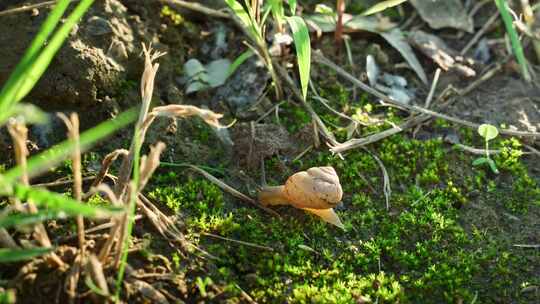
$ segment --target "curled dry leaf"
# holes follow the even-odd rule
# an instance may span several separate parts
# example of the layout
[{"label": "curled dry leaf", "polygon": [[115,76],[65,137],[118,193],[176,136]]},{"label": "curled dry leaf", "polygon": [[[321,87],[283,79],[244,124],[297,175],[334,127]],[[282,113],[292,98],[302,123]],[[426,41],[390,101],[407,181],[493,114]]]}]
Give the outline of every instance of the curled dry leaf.
[{"label": "curled dry leaf", "polygon": [[221,128],[226,127],[219,123],[219,119],[223,117],[223,115],[214,112],[210,110],[202,109],[195,106],[189,105],[169,105],[165,106],[155,107],[151,113],[151,115],[155,116],[176,117],[181,117],[198,116],[202,119],[208,124],[217,128]]},{"label": "curled dry leaf", "polygon": [[268,186],[264,187],[259,191],[258,198],[261,204],[266,205],[291,205],[295,207],[312,213],[320,217],[324,220],[343,229],[343,225],[335,213],[332,208],[337,206],[342,198],[343,192],[337,175],[333,167],[314,167],[304,171],[299,172],[289,177],[285,184],[280,186]]}]

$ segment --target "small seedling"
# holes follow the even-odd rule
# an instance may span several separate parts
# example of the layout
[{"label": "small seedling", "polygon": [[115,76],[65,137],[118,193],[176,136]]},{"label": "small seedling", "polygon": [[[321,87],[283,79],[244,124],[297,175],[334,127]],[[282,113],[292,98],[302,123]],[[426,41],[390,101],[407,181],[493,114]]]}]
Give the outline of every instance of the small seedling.
[{"label": "small seedling", "polygon": [[495,126],[488,124],[483,124],[478,127],[478,131],[479,135],[483,137],[485,141],[485,157],[480,157],[473,161],[473,166],[478,166],[484,164],[488,164],[493,173],[498,174],[499,172],[494,161],[490,158],[489,153],[489,141],[497,137],[499,133],[497,128]]}]

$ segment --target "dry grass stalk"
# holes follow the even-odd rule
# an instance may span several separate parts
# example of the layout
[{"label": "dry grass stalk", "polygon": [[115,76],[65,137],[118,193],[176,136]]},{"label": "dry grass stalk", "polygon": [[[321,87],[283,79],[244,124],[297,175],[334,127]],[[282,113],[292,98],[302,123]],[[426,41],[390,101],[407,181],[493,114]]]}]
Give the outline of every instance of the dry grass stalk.
[{"label": "dry grass stalk", "polygon": [[0,230],[0,246],[5,248],[18,249],[19,249],[19,247],[11,236],[7,231],[7,230],[3,228],[1,229]]},{"label": "dry grass stalk", "polygon": [[123,156],[126,157],[129,153],[129,151],[125,149],[118,149],[106,155],[103,160],[101,166],[100,170],[96,176],[91,186],[91,188],[96,187],[100,184],[101,184],[105,176],[107,175],[111,165],[119,156]]},{"label": "dry grass stalk", "polygon": [[89,197],[94,194],[100,192],[106,195],[108,200],[115,206],[122,206],[122,204],[115,195],[112,189],[106,184],[102,183],[90,189],[87,194]]},{"label": "dry grass stalk", "polygon": [[65,280],[64,289],[69,298],[69,303],[75,303],[77,295],[77,288],[81,273],[81,260],[83,257],[81,254],[77,255],[75,260],[69,271],[66,276]]},{"label": "dry grass stalk", "polygon": [[185,117],[197,116],[204,120],[208,124],[214,127],[218,128],[222,128],[227,127],[220,124],[219,121],[223,116],[222,114],[219,114],[212,111],[211,110],[201,109],[195,106],[189,105],[168,105],[154,108],[149,116],[166,117],[187,118]]},{"label": "dry grass stalk", "polygon": [[[58,117],[63,120],[67,128],[67,137],[75,143],[75,146],[72,153],[73,187],[73,197],[80,202],[82,198],[82,179],[81,156],[81,152],[79,136],[79,119],[77,113],[71,113],[69,118],[63,113],[58,113]],[[79,245],[79,254],[76,258],[75,262],[66,278],[66,291],[69,297],[70,304],[75,302],[76,292],[80,276],[80,266],[85,257],[85,228],[83,216],[79,215],[76,217],[77,229],[77,233]]]},{"label": "dry grass stalk", "polygon": [[[218,128],[224,128],[219,122],[222,115],[190,105],[170,105],[158,107],[149,112],[150,103],[153,93],[154,81],[159,65],[153,62],[164,54],[153,51],[143,45],[143,50],[145,57],[145,68],[141,80],[141,90],[142,104],[141,109],[135,130],[136,134],[127,155],[123,160],[113,193],[115,198],[126,206],[130,200],[131,195],[136,195],[140,197],[139,193],[144,187],[159,164],[159,156],[165,147],[161,142],[153,147],[149,155],[141,160],[139,185],[135,188],[130,182],[132,172],[134,156],[136,151],[144,141],[146,132],[156,117],[173,117],[180,118],[198,116],[211,126]],[[112,249],[115,253],[115,266],[119,265],[120,260],[127,235],[128,215],[126,214],[120,219],[112,219],[109,237],[99,253],[99,260],[104,263]],[[137,204],[154,224],[162,234],[167,235],[185,245],[187,244],[179,230],[163,216],[157,215],[155,211],[148,208],[137,199]],[[111,163],[121,152],[111,154],[103,162],[102,170],[98,176],[100,182],[105,175]],[[121,154],[126,154],[124,150]]]},{"label": "dry grass stalk", "polygon": [[[17,165],[21,167],[23,173],[22,173],[20,182],[24,185],[30,185],[27,169],[27,157],[29,153],[27,149],[26,144],[28,134],[28,130],[24,123],[16,119],[10,119],[7,125],[8,131],[10,134],[14,143],[14,149]],[[35,225],[35,238],[43,247],[51,247],[52,245],[43,224],[41,223]],[[64,262],[54,253],[50,253],[48,256],[51,262],[55,264],[59,267],[64,268],[65,266]],[[31,213],[37,213],[37,207],[30,201],[28,201],[28,211]],[[19,199],[15,199],[15,208],[19,210],[23,209],[20,205]]]},{"label": "dry grass stalk", "polygon": [[148,156],[143,156],[141,159],[141,177],[138,188],[138,191],[141,192],[145,186],[149,179],[160,164],[159,158],[161,154],[166,147],[164,143],[158,142],[155,146],[151,147],[151,150]]},{"label": "dry grass stalk", "polygon": [[[177,224],[162,212],[143,195],[140,193],[137,202],[138,205],[145,214],[148,219],[153,223],[155,228],[159,231],[162,236],[171,241],[174,241],[180,244],[182,250],[187,251],[192,248],[200,252],[205,257],[213,259],[218,259],[217,257],[194,245],[185,239]],[[181,251],[182,257],[186,257]]]},{"label": "dry grass stalk", "polygon": [[[75,143],[72,155],[73,184],[73,197],[80,202],[82,199],[82,180],[81,157],[81,152],[79,136],[79,119],[77,113],[70,113],[69,119],[64,113],[59,113],[58,117],[63,120],[67,128],[67,137]],[[76,217],[79,246],[81,257],[84,257],[85,251],[84,218],[80,215]]]},{"label": "dry grass stalk", "polygon": [[[535,26],[536,21],[533,10],[530,4],[529,0],[521,0],[521,4],[523,12],[523,16],[526,24],[529,31],[533,31]],[[540,41],[533,39],[532,41],[535,52],[538,60],[540,61]]]},{"label": "dry grass stalk", "polygon": [[[151,48],[147,48],[143,43],[143,51],[145,58],[145,67],[141,79],[140,91],[142,99],[142,103],[139,116],[135,129],[140,145],[144,140],[144,135],[140,130],[147,117],[153,92],[155,76],[159,68],[159,64],[153,61],[165,54],[161,52],[154,52]],[[136,139],[131,144],[128,155],[123,159],[118,177],[118,181],[115,186],[114,192],[116,197],[126,205],[129,201],[128,188],[132,172],[133,162],[136,146]],[[121,249],[123,241],[122,236],[125,235],[125,228],[120,229],[120,227],[126,227],[128,217],[127,213],[120,219],[111,219],[116,224],[110,229],[109,238],[100,252],[99,257],[100,261],[104,262],[110,251],[112,246],[116,241],[119,243],[115,248]],[[121,254],[120,250],[116,252],[115,261],[119,262]]]},{"label": "dry grass stalk", "polygon": [[96,256],[91,254],[88,257],[86,265],[86,273],[88,278],[106,295],[110,294],[103,270],[102,264]]}]

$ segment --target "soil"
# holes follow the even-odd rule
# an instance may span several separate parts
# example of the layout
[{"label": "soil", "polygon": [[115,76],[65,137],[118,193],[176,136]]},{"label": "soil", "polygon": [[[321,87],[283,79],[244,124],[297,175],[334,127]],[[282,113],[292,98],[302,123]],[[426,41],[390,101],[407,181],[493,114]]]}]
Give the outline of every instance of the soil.
[{"label": "soil", "polygon": [[[160,160],[175,163],[189,163],[218,168],[218,177],[243,192],[253,194],[263,174],[272,185],[282,183],[288,175],[308,164],[326,165],[331,157],[324,141],[317,147],[312,147],[314,134],[308,114],[286,93],[282,107],[274,107],[283,100],[275,100],[269,75],[254,57],[247,61],[222,87],[188,95],[184,93],[182,67],[189,58],[197,58],[204,63],[222,57],[233,60],[244,50],[242,34],[233,23],[215,19],[184,9],[177,10],[183,21],[179,26],[162,13],[163,5],[156,1],[97,0],[69,37],[40,81],[25,101],[34,103],[52,115],[57,111],[80,113],[84,129],[140,103],[138,82],[142,70],[141,43],[151,43],[154,48],[168,52],[158,60],[160,64],[152,106],[171,104],[191,104],[225,113],[225,121],[239,120],[224,132],[217,131],[198,120],[157,119],[148,132],[145,149],[161,140],[168,146]],[[260,295],[256,302],[304,302],[293,290],[290,273],[281,276],[283,289],[285,294],[272,296],[260,291],[267,267],[261,263],[241,265],[246,251],[204,234],[226,232],[226,228],[207,229],[198,221],[192,228],[187,223],[200,209],[204,210],[201,222],[213,217],[201,202],[212,195],[198,188],[192,193],[185,194],[191,187],[178,186],[189,199],[176,214],[170,205],[152,198],[160,210],[178,221],[189,241],[220,257],[215,261],[197,252],[187,252],[173,241],[162,237],[148,219],[143,218],[137,226],[124,288],[125,301],[131,303],[254,303],[250,294]],[[443,158],[455,183],[467,190],[468,177],[480,176],[486,184],[495,184],[496,191],[482,186],[464,195],[468,202],[455,208],[460,224],[469,237],[481,233],[489,234],[484,243],[474,244],[475,248],[505,248],[522,263],[524,259],[530,266],[508,277],[515,278],[508,296],[499,301],[491,297],[490,290],[505,287],[494,285],[497,263],[486,265],[470,282],[480,296],[477,302],[510,303],[537,303],[540,298],[538,249],[519,247],[519,244],[540,244],[540,207],[535,196],[524,196],[527,212],[511,212],[504,198],[518,196],[516,188],[519,178],[509,169],[500,176],[480,173],[470,165],[469,157],[445,144],[442,149],[448,154]],[[526,84],[513,69],[508,67],[450,106],[444,113],[476,123],[485,123],[528,132],[540,132],[540,81]],[[333,266],[325,257],[345,255],[339,246],[363,244],[381,232],[374,228],[353,227],[347,235],[334,231],[321,233],[326,239],[309,239],[315,232],[302,230],[303,225],[323,230],[301,211],[284,206],[276,209],[284,218],[276,219],[256,208],[249,207],[240,225],[260,221],[266,235],[258,236],[275,248],[275,255],[287,256],[288,243],[272,235],[272,225],[283,222],[292,230],[291,235],[322,245],[316,250],[298,243],[292,248],[315,252],[313,260],[327,266],[330,278]],[[63,284],[69,273],[54,268],[43,259],[36,259],[28,264],[11,264],[0,271],[0,292],[4,289],[16,289],[19,303],[49,303],[67,300]],[[421,84],[412,71],[397,66],[404,61],[399,54],[381,39],[369,34],[352,34],[351,49],[358,64],[350,66],[345,50],[337,51],[331,35],[314,42],[315,46],[362,79],[366,54],[374,54],[385,71],[406,77],[416,89],[417,104],[422,105],[429,89]],[[38,13],[27,12],[0,17],[0,84],[4,83],[50,11],[41,8]],[[375,104],[374,117],[405,119],[409,113],[397,110],[389,114],[372,98],[353,89],[330,70],[314,66],[312,80],[326,90],[336,109],[352,116],[360,112],[368,99]],[[364,164],[345,161],[361,153],[356,151],[344,155],[341,172],[350,184],[363,182],[365,191],[345,193],[343,210],[359,210],[350,207],[361,195],[370,195],[382,206],[384,198],[379,167],[372,173],[346,176],[348,170],[360,170]],[[31,128],[32,154],[63,139],[65,132],[59,120],[52,119],[50,125]],[[148,193],[156,193],[165,184],[179,182],[210,188],[191,172],[175,175],[172,168],[162,167],[148,188]],[[397,155],[405,161],[388,164],[393,190],[400,194],[416,183],[412,172],[404,181],[397,178],[399,166],[407,163],[407,155]],[[312,100],[315,109],[343,142],[346,123]],[[101,144],[95,151],[99,158],[118,147],[126,148],[132,131],[126,131]],[[445,125],[445,129],[461,135],[460,142],[480,148],[483,143],[474,130]],[[520,159],[537,188],[540,183],[539,155],[529,154]],[[380,248],[379,271],[382,263],[397,279],[407,275],[409,270],[391,265],[393,255]],[[76,240],[72,238],[59,244],[58,255],[70,264],[75,262]],[[462,88],[473,80],[449,71],[442,79],[437,94],[449,84]],[[50,221],[47,228],[60,238],[70,234],[67,221]],[[246,206],[237,199],[225,196],[223,214],[231,214]],[[414,25],[447,40],[448,45],[456,45],[460,39],[448,38],[448,30],[436,31],[419,21]],[[421,129],[431,139],[438,137],[441,129],[431,120]],[[461,303],[473,296],[456,293],[444,298],[433,297],[442,301]],[[8,134],[3,129],[0,135],[0,149],[7,152],[12,149]],[[437,65],[425,57],[419,56],[431,80]],[[389,211],[387,222],[409,209],[398,204]],[[384,140],[370,148],[376,155],[389,153]],[[106,233],[97,233],[87,249],[97,248],[105,239]],[[109,287],[114,288],[115,270],[110,266],[105,273]],[[51,181],[67,173],[61,170],[43,177],[38,181]],[[89,292],[80,301],[100,302],[104,299]],[[225,46],[216,52],[219,31],[225,33]],[[522,138],[521,142],[539,149],[538,139]],[[344,101],[331,90],[335,87],[349,94]],[[235,281],[225,283],[216,278],[225,272]],[[16,1],[8,4],[0,3],[0,10],[21,4]],[[408,141],[419,133],[406,131],[402,134]],[[311,280],[324,275],[325,270],[311,272]],[[369,135],[371,128],[358,130],[357,135]],[[373,280],[373,290],[378,290],[382,279]],[[263,260],[272,269],[273,254]],[[17,236],[28,241],[28,233],[17,232]],[[354,295],[356,303],[364,303],[362,295]],[[233,235],[243,242],[244,231]],[[228,288],[239,288],[242,293],[232,293]],[[82,282],[79,290],[89,290]],[[414,302],[414,295],[403,302]],[[435,189],[445,182],[437,180]],[[43,1],[31,0],[23,3],[38,3]],[[90,227],[100,222],[88,222]],[[524,293],[521,299],[512,298]]]}]

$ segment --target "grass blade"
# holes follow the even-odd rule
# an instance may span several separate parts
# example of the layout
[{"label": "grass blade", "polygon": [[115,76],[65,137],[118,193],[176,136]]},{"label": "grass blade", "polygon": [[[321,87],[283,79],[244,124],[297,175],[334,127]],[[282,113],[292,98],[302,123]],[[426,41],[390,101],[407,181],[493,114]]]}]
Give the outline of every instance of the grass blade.
[{"label": "grass blade", "polygon": [[15,99],[10,102],[15,103],[21,100],[33,87],[47,68],[55,55],[60,48],[74,26],[79,20],[90,6],[94,0],[81,0],[79,4],[75,8],[51,39],[49,40],[47,45],[31,65],[25,72],[21,83],[14,98]]},{"label": "grass blade", "polygon": [[306,99],[310,75],[311,57],[311,47],[309,33],[308,29],[304,21],[301,17],[296,16],[292,16],[286,18],[291,28],[295,45],[297,56],[300,79],[304,100]]},{"label": "grass blade", "polygon": [[237,69],[237,68],[254,54],[252,50],[247,50],[238,56],[230,66],[228,72],[228,77],[232,75]]},{"label": "grass blade", "polygon": [[28,214],[30,213],[25,213],[13,214],[7,215],[0,217],[0,228],[4,228],[17,227],[29,225],[45,221],[56,218],[62,217],[62,215],[52,211],[46,210],[42,210],[37,213]]},{"label": "grass blade", "polygon": [[13,214],[0,217],[0,228],[7,228],[17,226],[33,224],[56,218],[64,218],[67,216],[72,216],[81,215],[88,218],[105,218],[113,216],[123,212],[122,208],[103,206],[94,206],[82,203],[78,201],[60,194],[41,189],[33,188],[28,186],[16,185],[13,195],[22,200],[31,200],[37,207],[47,208],[47,210],[41,210],[36,213],[28,214],[23,213],[19,214]]},{"label": "grass blade", "polygon": [[290,10],[291,15],[296,15],[297,0],[289,0],[289,4]]},{"label": "grass blade", "polygon": [[52,248],[43,248],[21,249],[8,249],[0,248],[0,263],[4,263],[15,262],[31,259],[48,253],[52,251]]},{"label": "grass blade", "polygon": [[48,16],[33,40],[29,48],[28,48],[17,66],[6,82],[0,93],[0,109],[5,110],[12,103],[12,99],[16,91],[22,75],[25,71],[27,71],[30,65],[35,59],[52,32],[60,20],[68,6],[71,0],[60,0]]},{"label": "grass blade", "polygon": [[[126,126],[137,118],[137,109],[132,109],[122,113],[115,118],[111,120],[104,122],[93,128],[80,134],[80,140],[81,150],[83,150],[95,142],[108,136],[114,132]],[[49,169],[57,163],[69,156],[75,147],[75,143],[71,140],[67,140],[29,159],[27,165],[27,170],[30,175],[36,175],[44,170]],[[10,185],[14,183],[23,173],[21,168],[17,166],[4,173],[2,182]]]},{"label": "grass blade", "polygon": [[508,8],[506,0],[495,0],[496,5],[499,10],[509,36],[514,54],[521,68],[524,79],[528,82],[531,82],[531,76],[529,72],[528,67],[527,61],[524,55],[523,49],[516,30],[513,26],[513,20]]},{"label": "grass blade", "polygon": [[398,5],[408,0],[387,0],[378,3],[374,5],[361,14],[365,16],[370,15],[377,13],[378,13],[387,9]]}]

